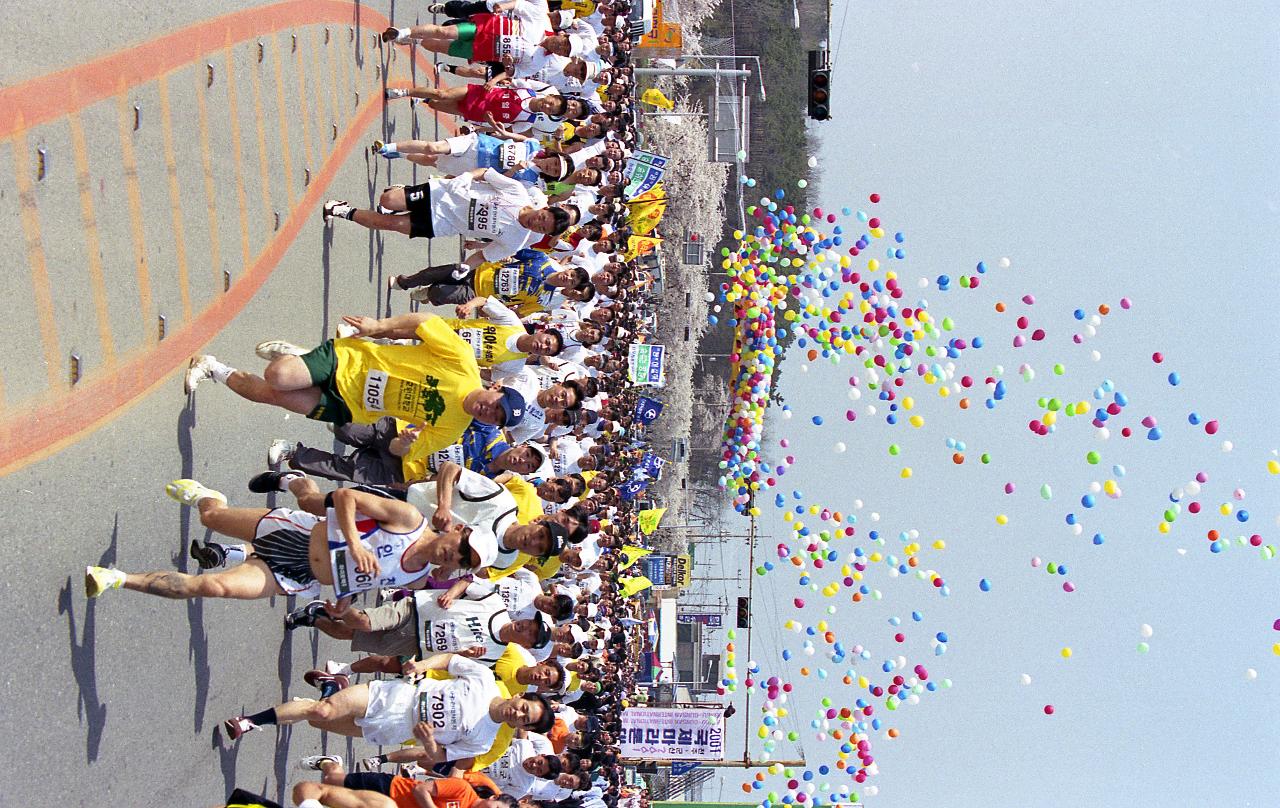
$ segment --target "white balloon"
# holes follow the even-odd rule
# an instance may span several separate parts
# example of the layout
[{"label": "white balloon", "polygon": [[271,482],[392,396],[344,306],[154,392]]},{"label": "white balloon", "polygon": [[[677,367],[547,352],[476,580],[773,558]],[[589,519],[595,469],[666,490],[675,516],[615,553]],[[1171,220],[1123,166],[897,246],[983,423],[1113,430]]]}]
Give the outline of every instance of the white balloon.
[{"label": "white balloon", "polygon": [[836,453],[842,453],[846,451],[846,444],[842,442],[835,442],[834,449]]},{"label": "white balloon", "polygon": [[1247,669],[1245,674],[1247,680],[1251,681],[1257,679],[1258,675],[1257,671],[1252,668]]},{"label": "white balloon", "polygon": [[1143,638],[1151,638],[1153,635],[1153,628],[1148,624],[1143,623],[1140,627],[1140,633]]},{"label": "white balloon", "polygon": [[1032,677],[1028,674],[1024,673],[1019,676],[1022,685],[1030,685],[1032,681]]}]

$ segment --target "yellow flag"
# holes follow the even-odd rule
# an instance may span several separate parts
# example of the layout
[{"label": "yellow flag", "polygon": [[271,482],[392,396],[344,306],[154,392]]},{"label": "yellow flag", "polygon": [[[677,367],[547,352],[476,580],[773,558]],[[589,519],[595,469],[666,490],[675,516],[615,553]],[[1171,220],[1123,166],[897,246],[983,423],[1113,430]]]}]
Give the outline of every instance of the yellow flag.
[{"label": "yellow flag", "polygon": [[618,571],[622,571],[627,569],[636,563],[639,559],[652,553],[652,550],[632,545],[625,545],[622,549],[623,563],[618,566]]},{"label": "yellow flag", "polygon": [[653,586],[653,582],[648,578],[644,576],[638,576],[625,580],[619,590],[622,597],[630,597]]},{"label": "yellow flag", "polygon": [[634,233],[641,235],[646,235],[653,232],[662,219],[667,207],[667,196],[663,187],[663,183],[659,182],[651,189],[633,198],[626,203],[628,211],[627,219]]},{"label": "yellow flag", "polygon": [[650,535],[657,529],[664,514],[667,508],[663,507],[661,508],[648,509],[640,511],[637,518],[637,522],[640,530],[643,535]]},{"label": "yellow flag", "polygon": [[640,101],[663,109],[670,110],[674,108],[674,102],[669,99],[657,88],[650,88],[642,93]]},{"label": "yellow flag", "polygon": [[631,260],[641,255],[654,251],[663,239],[661,237],[649,236],[637,236],[633,235],[629,237],[627,248],[624,255],[627,260]]}]

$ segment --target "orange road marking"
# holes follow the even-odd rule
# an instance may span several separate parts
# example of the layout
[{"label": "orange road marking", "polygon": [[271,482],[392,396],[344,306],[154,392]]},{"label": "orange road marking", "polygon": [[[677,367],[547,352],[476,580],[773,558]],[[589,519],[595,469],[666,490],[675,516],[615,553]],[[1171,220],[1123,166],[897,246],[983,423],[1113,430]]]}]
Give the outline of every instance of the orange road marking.
[{"label": "orange road marking", "polygon": [[316,117],[316,161],[323,162],[329,150],[329,145],[333,142],[331,136],[330,121],[337,121],[326,115],[325,98],[321,88],[324,83],[321,53],[322,44],[316,28],[311,27],[306,48],[311,57],[312,81],[314,100],[314,110]]},{"label": "orange road marking", "polygon": [[237,196],[242,256],[241,268],[249,266],[251,256],[250,251],[247,206],[245,186],[240,122],[238,108],[232,44],[229,32],[225,50],[226,81],[228,93],[228,109],[235,175],[235,183]]},{"label": "orange road marking", "polygon": [[282,59],[278,39],[273,35],[270,40],[274,59],[274,69],[279,127],[280,148],[279,157],[284,169],[286,195],[289,207],[293,208],[295,200],[293,167],[291,158],[288,119],[282,69]]},{"label": "orange road marking", "polygon": [[254,115],[259,155],[259,173],[260,177],[262,202],[264,211],[263,215],[270,220],[272,208],[270,188],[270,166],[266,143],[260,72],[259,67],[252,67],[251,71],[254,102]]},{"label": "orange road marking", "polygon": [[153,307],[143,225],[143,215],[132,129],[134,116],[122,78],[120,92],[118,96],[118,119],[121,150],[129,212],[135,268],[138,285],[139,304],[142,320],[144,342],[149,343],[155,341],[155,332],[151,327]]},{"label": "orange road marking", "polygon": [[210,267],[214,282],[215,295],[222,287],[220,246],[215,187],[209,135],[207,104],[205,96],[207,91],[207,78],[199,71],[194,71],[196,82],[195,92],[197,103],[201,156],[207,205],[206,211],[210,243]]},{"label": "orange road marking", "polygon": [[162,76],[157,80],[159,93],[164,154],[168,181],[172,227],[171,237],[173,241],[181,302],[183,313],[183,322],[190,321],[192,312],[184,230],[184,222],[181,205],[182,201],[178,179],[172,127],[172,119],[167,76]]},{"label": "orange road marking", "polygon": [[[297,75],[298,95],[293,106],[298,110],[301,121],[302,139],[303,143],[302,160],[304,169],[311,167],[312,155],[312,144],[310,134],[310,124],[308,111],[311,105],[311,99],[306,92],[306,80],[303,55],[294,53],[294,67]],[[317,152],[316,159],[320,159]]]},{"label": "orange road marking", "polygon": [[114,341],[110,325],[110,314],[102,265],[100,242],[93,199],[86,140],[79,113],[68,116],[81,208],[85,241],[86,263],[95,310],[99,339],[104,365],[108,370],[113,368],[116,360]]},{"label": "orange road marking", "polygon": [[[289,216],[231,289],[162,342],[128,356],[112,373],[91,376],[69,391],[24,402],[0,419],[0,477],[50,456],[120,417],[143,397],[171,379],[170,375],[235,317],[262,286],[315,211],[342,163],[362,143],[366,130],[378,119],[383,104],[376,96],[365,98],[337,144]],[[123,150],[131,147],[132,116],[124,90],[217,50],[224,49],[230,66],[231,43],[292,25],[351,20],[351,4],[334,0],[291,0],[216,18],[93,62],[0,90],[0,137],[13,137],[18,194],[25,204],[22,215],[34,283],[44,277],[45,299],[37,292],[37,310],[45,309],[41,327],[51,388],[63,390],[61,367],[38,221],[27,173],[24,110],[37,110],[33,124],[54,120],[81,107],[71,102],[67,82],[77,82],[84,106],[115,95],[120,105]],[[385,27],[389,22],[381,15],[364,8],[361,13],[372,27]],[[457,131],[452,122],[441,125],[450,134]],[[428,61],[422,70],[435,74]],[[136,165],[130,175],[136,185]],[[233,71],[227,69],[229,88]]]},{"label": "orange road marking", "polygon": [[20,213],[31,277],[49,387],[54,390],[63,387],[62,360],[43,243],[38,209],[32,186],[30,156],[21,114],[19,114],[11,145],[13,155],[16,186],[19,195]]}]

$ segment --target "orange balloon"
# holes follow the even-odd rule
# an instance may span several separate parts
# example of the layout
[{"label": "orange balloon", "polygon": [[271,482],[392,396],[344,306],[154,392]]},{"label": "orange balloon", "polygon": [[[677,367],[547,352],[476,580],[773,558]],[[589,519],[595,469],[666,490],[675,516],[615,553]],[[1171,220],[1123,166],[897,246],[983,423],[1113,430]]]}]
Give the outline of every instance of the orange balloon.
[{"label": "orange balloon", "polygon": [[1098,310],[1101,315],[1105,315],[1109,314],[1110,310],[1109,306],[1106,304],[1099,304]]},{"label": "orange balloon", "polygon": [[965,459],[964,455],[958,452],[953,454],[953,463],[959,465],[964,463]]},{"label": "orange balloon", "polygon": [[1003,313],[1006,309],[1006,305],[1002,302],[997,302],[995,305],[995,311]]},{"label": "orange balloon", "polygon": [[735,644],[731,642],[726,644],[726,650],[729,652],[733,652],[735,649]]},{"label": "orange balloon", "polygon": [[808,676],[809,674],[809,670],[807,667],[803,667],[799,669],[802,676]]},{"label": "orange balloon", "polygon": [[959,401],[959,405],[961,409],[968,409],[970,405],[970,400],[966,397],[962,397]]},{"label": "orange balloon", "polygon": [[748,794],[752,792],[752,787],[748,784],[744,784],[740,785],[743,792]]},{"label": "orange balloon", "polygon": [[899,737],[899,732],[896,728],[892,728],[888,730],[888,734],[890,738],[895,738]]}]

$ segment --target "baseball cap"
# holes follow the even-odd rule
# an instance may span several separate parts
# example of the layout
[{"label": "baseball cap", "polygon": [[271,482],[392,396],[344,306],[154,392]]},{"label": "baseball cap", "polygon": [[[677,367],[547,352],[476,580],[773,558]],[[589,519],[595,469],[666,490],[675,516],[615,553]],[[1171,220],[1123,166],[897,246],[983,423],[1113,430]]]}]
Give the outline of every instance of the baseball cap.
[{"label": "baseball cap", "polygon": [[520,424],[524,416],[526,404],[524,397],[515,389],[504,385],[501,389],[501,404],[505,417],[502,426],[507,427],[512,427]]},{"label": "baseball cap", "polygon": [[540,459],[540,465],[532,474],[527,476],[540,480],[548,479],[554,476],[554,470],[551,463],[549,455],[545,448],[535,442],[526,442],[524,445],[531,449]]},{"label": "baseball cap", "polygon": [[548,558],[559,554],[567,538],[568,534],[564,527],[557,522],[545,520],[540,523],[548,529],[551,540],[551,546],[544,558]]},{"label": "baseball cap", "polygon": [[538,625],[538,629],[534,644],[534,648],[542,648],[547,646],[551,638],[551,630],[544,617],[541,612],[536,612],[534,618]]}]

